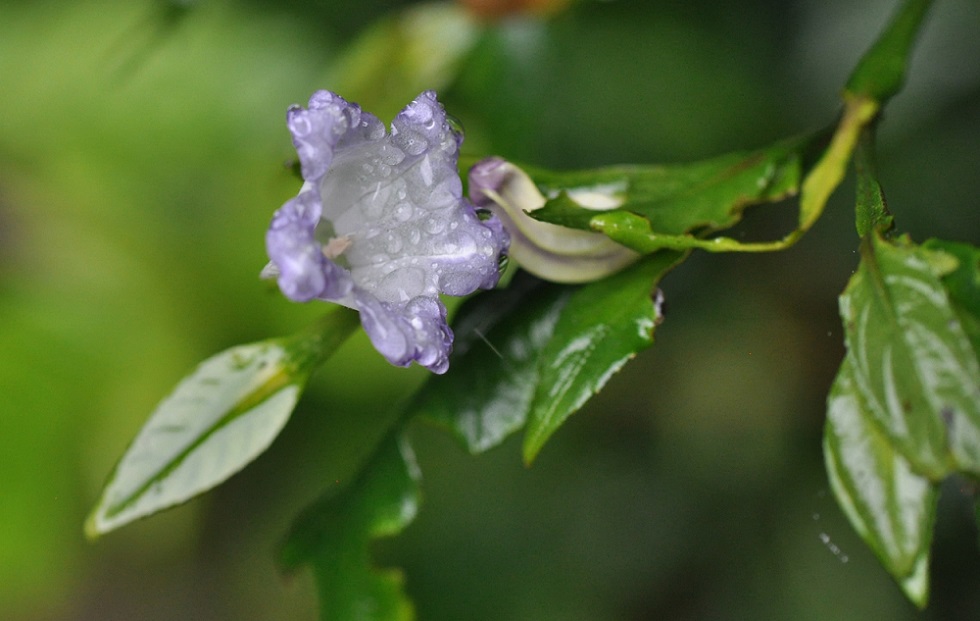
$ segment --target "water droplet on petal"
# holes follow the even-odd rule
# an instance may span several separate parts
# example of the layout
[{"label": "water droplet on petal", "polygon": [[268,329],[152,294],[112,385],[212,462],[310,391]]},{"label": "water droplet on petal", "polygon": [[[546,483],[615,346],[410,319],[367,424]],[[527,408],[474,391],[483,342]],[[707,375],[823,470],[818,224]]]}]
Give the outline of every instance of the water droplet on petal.
[{"label": "water droplet on petal", "polygon": [[405,151],[409,155],[416,156],[422,154],[429,146],[428,141],[423,137],[417,133],[413,132],[404,132],[401,136],[400,142]]},{"label": "water droplet on petal", "polygon": [[427,233],[435,235],[445,230],[445,221],[439,217],[430,217],[425,223],[424,227]]},{"label": "water droplet on petal", "polygon": [[413,212],[412,206],[407,203],[401,203],[396,206],[393,214],[395,219],[402,222],[408,221],[411,217]]}]

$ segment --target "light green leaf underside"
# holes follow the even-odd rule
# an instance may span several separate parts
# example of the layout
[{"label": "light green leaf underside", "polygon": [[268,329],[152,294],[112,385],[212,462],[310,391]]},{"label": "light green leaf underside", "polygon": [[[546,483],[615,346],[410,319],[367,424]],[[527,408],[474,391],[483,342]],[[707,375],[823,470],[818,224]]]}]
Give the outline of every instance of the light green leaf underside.
[{"label": "light green leaf underside", "polygon": [[872,234],[862,242],[862,262],[839,300],[848,351],[853,360],[855,386],[867,404],[870,415],[917,471],[937,481],[958,468],[977,474],[980,470],[980,367],[937,273],[950,271],[949,256],[905,244],[893,245]]},{"label": "light green leaf underside", "polygon": [[923,608],[928,598],[929,549],[938,493],[935,485],[926,478],[915,473],[908,461],[894,449],[889,439],[880,432],[855,383],[853,360],[849,355],[843,362],[828,399],[828,411],[824,442],[824,455],[830,482],[836,498],[856,531],[875,552],[889,572],[893,574],[909,598]]},{"label": "light green leaf underside", "polygon": [[321,604],[320,618],[324,620],[408,621],[414,618],[413,606],[403,591],[403,576],[399,569],[376,569],[370,559],[370,544],[373,539],[395,535],[413,520],[419,508],[419,471],[411,448],[403,437],[400,428],[387,436],[350,486],[338,495],[328,494],[304,512],[294,525],[281,552],[281,560],[285,570],[294,570],[306,563],[312,564]]},{"label": "light green leaf underside", "polygon": [[100,499],[85,525],[87,536],[95,537],[134,520],[183,502],[221,483],[264,451],[279,433],[287,421],[313,368],[320,362],[325,351],[330,351],[357,326],[357,313],[344,309],[330,315],[313,331],[288,339],[275,339],[231,348],[203,362],[159,404],[112,472]]}]

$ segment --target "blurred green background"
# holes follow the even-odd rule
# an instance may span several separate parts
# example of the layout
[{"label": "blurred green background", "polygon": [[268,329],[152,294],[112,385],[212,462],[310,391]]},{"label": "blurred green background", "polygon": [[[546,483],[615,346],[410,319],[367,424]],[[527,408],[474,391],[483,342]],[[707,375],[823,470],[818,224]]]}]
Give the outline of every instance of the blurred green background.
[{"label": "blurred green background", "polygon": [[[519,15],[481,22],[459,5],[384,1],[238,0],[171,3],[123,0],[0,2],[0,620],[313,620],[317,606],[309,575],[278,576],[273,555],[293,516],[320,493],[347,480],[367,451],[363,420],[388,421],[425,372],[391,368],[358,335],[320,371],[286,430],[270,451],[212,494],[89,544],[81,525],[111,467],[154,406],[198,361],[228,346],[296,331],[323,309],[289,303],[256,276],[265,263],[263,233],[272,214],[300,185],[284,165],[293,155],[283,112],[318,88],[334,89],[387,120],[423,88],[433,88],[467,130],[467,155],[497,154],[558,169],[624,162],[685,161],[761,144],[832,121],[841,83],[892,11],[894,2],[834,0],[711,2],[582,1],[548,16]],[[379,561],[406,569],[407,587],[423,620],[864,619],[980,619],[980,557],[969,498],[956,480],[945,486],[935,541],[933,604],[918,614],[847,525],[828,490],[820,453],[824,397],[843,352],[835,298],[857,263],[849,183],[834,196],[822,221],[792,250],[775,256],[695,256],[663,282],[668,312],[654,348],[639,357],[553,439],[532,469],[524,469],[514,440],[484,456],[470,458],[443,432],[417,425],[412,435],[425,480],[423,512],[401,537],[377,545]],[[880,173],[899,226],[920,241],[931,235],[980,243],[980,37],[980,9],[973,0],[938,2],[915,57],[907,89],[888,107],[881,128]],[[751,212],[737,233],[751,239],[776,237],[792,226],[794,206],[788,203]]]}]

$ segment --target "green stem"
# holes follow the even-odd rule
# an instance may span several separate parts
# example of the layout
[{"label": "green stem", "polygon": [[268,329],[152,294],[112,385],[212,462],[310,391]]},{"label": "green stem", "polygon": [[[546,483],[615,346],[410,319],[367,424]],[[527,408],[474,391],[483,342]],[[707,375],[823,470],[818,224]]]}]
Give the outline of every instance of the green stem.
[{"label": "green stem", "polygon": [[855,211],[857,232],[863,239],[873,230],[884,237],[893,227],[893,219],[887,207],[887,202],[878,179],[875,158],[875,134],[873,126],[868,126],[862,131],[855,154],[854,160],[856,175],[856,198]]}]

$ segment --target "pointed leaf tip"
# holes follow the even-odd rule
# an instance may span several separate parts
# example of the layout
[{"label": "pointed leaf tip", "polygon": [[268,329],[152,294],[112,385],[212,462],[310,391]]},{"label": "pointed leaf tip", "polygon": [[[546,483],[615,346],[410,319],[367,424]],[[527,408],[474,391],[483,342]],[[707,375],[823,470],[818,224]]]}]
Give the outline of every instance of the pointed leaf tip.
[{"label": "pointed leaf tip", "polygon": [[661,320],[659,305],[655,298],[656,283],[686,255],[673,251],[662,251],[613,276],[581,288],[574,293],[563,310],[550,339],[538,359],[539,378],[532,403],[523,445],[524,464],[530,465],[553,433],[590,398],[602,389],[615,372],[640,351],[652,344],[654,328]]}]

